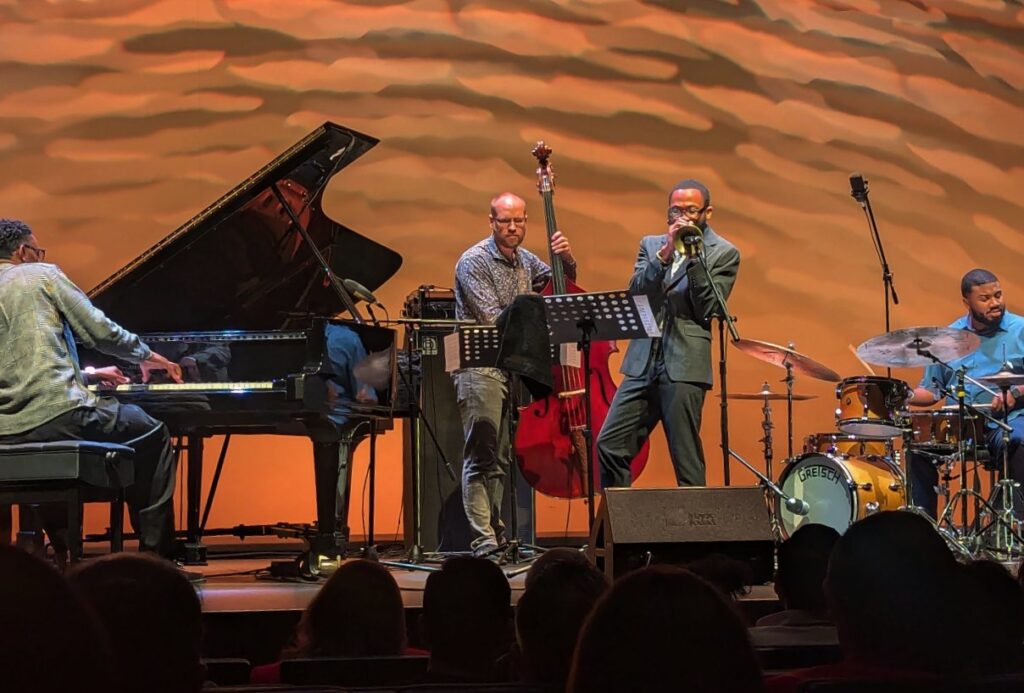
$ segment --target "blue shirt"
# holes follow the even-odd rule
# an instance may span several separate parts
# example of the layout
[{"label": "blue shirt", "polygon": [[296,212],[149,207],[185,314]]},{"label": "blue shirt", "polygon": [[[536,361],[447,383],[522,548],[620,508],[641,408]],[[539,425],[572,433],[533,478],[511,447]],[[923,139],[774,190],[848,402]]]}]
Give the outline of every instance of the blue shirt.
[{"label": "blue shirt", "polygon": [[[955,369],[966,366],[966,374],[976,379],[982,376],[991,375],[1002,370],[1003,362],[1009,361],[1018,365],[1024,356],[1024,318],[1006,310],[998,327],[993,331],[981,333],[971,328],[967,314],[952,323],[948,327],[973,332],[982,339],[978,349],[964,357],[950,362],[951,369],[933,365],[925,370],[920,386],[931,390],[937,397],[941,396],[932,379],[937,379],[946,389],[955,390]],[[994,397],[969,381],[965,381],[965,401],[970,404],[988,404]],[[1014,419],[1024,411],[1019,408],[1009,412],[1009,419]],[[948,403],[957,404],[956,398],[948,398]],[[990,388],[997,391],[996,387]]]}]

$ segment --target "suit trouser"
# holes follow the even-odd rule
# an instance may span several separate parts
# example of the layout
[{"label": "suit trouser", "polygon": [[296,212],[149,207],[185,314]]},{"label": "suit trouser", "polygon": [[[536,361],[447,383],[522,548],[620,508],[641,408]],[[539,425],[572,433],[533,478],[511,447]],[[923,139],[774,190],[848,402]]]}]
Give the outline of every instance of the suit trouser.
[{"label": "suit trouser", "polygon": [[501,507],[511,454],[508,419],[508,383],[476,370],[468,369],[457,372],[454,377],[457,401],[464,432],[464,447],[462,477],[463,504],[471,531],[471,548],[482,549],[497,545],[504,528],[501,518]]},{"label": "suit trouser", "polygon": [[[68,411],[33,429],[17,434],[0,437],[1,443],[26,443],[59,440],[89,440],[103,442],[125,443],[134,449],[134,483],[126,489],[129,518],[140,539],[140,549],[171,555],[174,544],[173,494],[175,483],[176,460],[166,426],[135,405],[119,403],[114,399],[101,398],[96,407],[85,407]],[[64,506],[42,507],[44,523],[51,527],[66,525],[66,518],[55,516]]]},{"label": "suit trouser", "polygon": [[705,462],[700,436],[701,417],[706,390],[704,386],[688,382],[674,382],[669,379],[659,350],[654,350],[643,375],[635,377],[627,376],[619,386],[597,440],[597,451],[603,487],[622,487],[631,485],[630,463],[659,421],[663,424],[678,486],[702,486],[706,484]]},{"label": "suit trouser", "polygon": [[[913,504],[923,509],[935,519],[937,512],[937,498],[938,470],[936,465],[926,456],[910,452],[908,456],[908,469],[910,477]],[[1009,474],[1011,479],[1024,484],[1024,425],[1024,416],[1020,416],[1008,422],[1013,430],[1010,434],[1008,452]],[[990,465],[1001,474],[1003,466],[1003,446],[1001,429],[985,428],[985,444],[990,454]],[[1019,494],[1015,501],[1016,514],[1021,515],[1021,497]]]}]

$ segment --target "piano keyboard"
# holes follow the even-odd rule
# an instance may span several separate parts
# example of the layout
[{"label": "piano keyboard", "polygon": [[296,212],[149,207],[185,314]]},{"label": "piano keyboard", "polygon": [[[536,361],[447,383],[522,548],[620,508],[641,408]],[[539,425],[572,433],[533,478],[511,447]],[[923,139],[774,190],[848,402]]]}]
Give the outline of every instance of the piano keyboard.
[{"label": "piano keyboard", "polygon": [[246,382],[204,382],[182,383],[157,383],[147,384],[131,383],[119,385],[113,388],[104,387],[94,384],[88,386],[89,391],[105,393],[144,393],[167,392],[223,391],[234,392],[238,391],[267,390],[279,389],[280,385],[272,381],[250,381]]}]

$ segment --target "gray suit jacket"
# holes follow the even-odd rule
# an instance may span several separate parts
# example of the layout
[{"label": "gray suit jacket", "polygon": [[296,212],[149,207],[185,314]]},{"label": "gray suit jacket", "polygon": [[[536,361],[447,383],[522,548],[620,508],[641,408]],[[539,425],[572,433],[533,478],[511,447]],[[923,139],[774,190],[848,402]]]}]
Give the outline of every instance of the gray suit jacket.
[{"label": "gray suit jacket", "polygon": [[[663,234],[643,237],[628,291],[635,295],[646,295],[662,329],[662,346],[667,375],[674,382],[689,382],[708,387],[712,386],[711,347],[711,320],[716,311],[716,301],[704,270],[695,259],[686,260],[671,277],[671,265],[664,266],[656,255],[665,238]],[[732,291],[741,258],[737,248],[707,227],[704,234],[705,256],[714,281],[726,299]],[[623,375],[637,377],[643,375],[650,357],[653,339],[632,339],[620,369]]]}]

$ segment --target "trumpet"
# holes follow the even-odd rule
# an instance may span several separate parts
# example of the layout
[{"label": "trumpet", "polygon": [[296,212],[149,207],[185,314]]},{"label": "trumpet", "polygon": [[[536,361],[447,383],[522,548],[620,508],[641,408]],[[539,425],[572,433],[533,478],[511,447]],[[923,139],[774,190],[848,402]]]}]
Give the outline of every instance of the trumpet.
[{"label": "trumpet", "polygon": [[679,226],[675,241],[675,249],[681,254],[692,254],[698,244],[702,242],[703,238],[703,231],[698,225],[686,222]]}]

